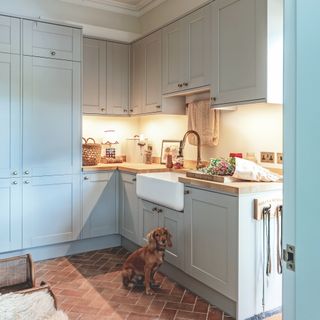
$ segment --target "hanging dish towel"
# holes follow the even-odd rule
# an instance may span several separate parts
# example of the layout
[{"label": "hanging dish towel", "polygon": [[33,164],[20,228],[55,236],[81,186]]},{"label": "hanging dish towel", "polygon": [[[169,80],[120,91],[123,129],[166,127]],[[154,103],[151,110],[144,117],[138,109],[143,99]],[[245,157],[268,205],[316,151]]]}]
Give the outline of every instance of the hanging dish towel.
[{"label": "hanging dish towel", "polygon": [[[188,130],[194,130],[198,132],[200,136],[201,141],[201,145],[211,146],[217,146],[219,141],[219,129],[220,115],[220,111],[210,108],[210,104],[209,101],[204,100],[202,101],[194,102],[188,104],[187,112],[188,118]],[[196,139],[194,135],[189,135],[188,140],[191,145],[196,145]]]}]

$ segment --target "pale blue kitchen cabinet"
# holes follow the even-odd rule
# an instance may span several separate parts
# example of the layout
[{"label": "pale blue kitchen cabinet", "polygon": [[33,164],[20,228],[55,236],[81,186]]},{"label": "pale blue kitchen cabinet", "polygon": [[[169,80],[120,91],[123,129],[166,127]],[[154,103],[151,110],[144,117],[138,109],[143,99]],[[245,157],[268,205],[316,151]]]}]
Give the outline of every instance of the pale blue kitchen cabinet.
[{"label": "pale blue kitchen cabinet", "polygon": [[17,176],[21,174],[20,157],[21,148],[20,141],[21,130],[20,121],[21,110],[20,109],[20,55],[12,55],[4,53],[0,53],[0,109],[1,113],[0,122],[0,143],[1,147],[0,168],[0,178],[8,178],[11,176]]},{"label": "pale blue kitchen cabinet", "polygon": [[238,261],[237,257],[238,235],[238,198],[233,196],[218,193],[194,188],[186,188],[187,194],[185,197],[185,223],[186,227],[185,232],[186,239],[185,248],[185,272],[201,282],[212,288],[233,300],[237,300],[237,269]]},{"label": "pale blue kitchen cabinet", "polygon": [[165,260],[175,266],[183,270],[184,268],[184,248],[185,244],[184,233],[184,213],[180,212],[140,199],[139,202],[139,219],[140,223],[139,228],[139,235],[140,245],[142,246],[146,245],[148,241],[146,237],[149,232],[155,228],[160,227],[164,227],[168,229],[172,236],[172,247],[167,247],[165,255]]},{"label": "pale blue kitchen cabinet", "polygon": [[20,52],[20,19],[18,18],[6,16],[0,16],[0,52],[4,53],[19,54]]},{"label": "pale blue kitchen cabinet", "polygon": [[130,240],[136,244],[139,244],[139,220],[138,199],[136,193],[136,175],[122,172],[120,173],[119,192],[119,201],[120,223],[120,232],[122,236]]},{"label": "pale blue kitchen cabinet", "polygon": [[23,247],[27,248],[48,245],[75,240],[80,238],[80,212],[81,208],[80,195],[80,175],[59,175],[55,176],[32,177],[23,179]]},{"label": "pale blue kitchen cabinet", "polygon": [[76,62],[24,56],[23,61],[23,150],[22,156],[23,158],[23,176],[36,176],[66,174],[80,174],[81,170],[81,117],[80,92],[81,88],[80,83],[80,63]]},{"label": "pale blue kitchen cabinet", "polygon": [[116,202],[117,196],[117,182],[118,176],[117,172],[109,171],[111,172],[85,173],[82,176],[82,238],[90,238],[109,235],[118,233],[118,218]]},{"label": "pale blue kitchen cabinet", "polygon": [[21,198],[22,190],[21,183],[21,179],[0,179],[0,252],[10,251],[15,250],[21,249],[22,245],[22,219]]}]

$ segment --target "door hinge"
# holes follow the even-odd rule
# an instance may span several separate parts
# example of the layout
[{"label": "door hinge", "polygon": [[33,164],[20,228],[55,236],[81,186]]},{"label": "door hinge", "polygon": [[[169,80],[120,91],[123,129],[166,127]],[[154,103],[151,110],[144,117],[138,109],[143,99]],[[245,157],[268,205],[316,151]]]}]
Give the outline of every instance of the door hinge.
[{"label": "door hinge", "polygon": [[286,263],[286,266],[288,270],[295,271],[295,246],[287,244],[286,249],[283,249],[283,259]]}]

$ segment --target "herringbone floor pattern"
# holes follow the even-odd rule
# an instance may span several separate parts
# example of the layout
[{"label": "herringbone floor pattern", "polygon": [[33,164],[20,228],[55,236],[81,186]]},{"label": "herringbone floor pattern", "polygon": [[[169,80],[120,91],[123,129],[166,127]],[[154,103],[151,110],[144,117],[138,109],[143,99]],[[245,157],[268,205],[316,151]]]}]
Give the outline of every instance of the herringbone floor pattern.
[{"label": "herringbone floor pattern", "polygon": [[114,248],[96,251],[44,261],[36,263],[36,274],[37,284],[43,281],[50,285],[57,298],[58,308],[64,310],[69,316],[70,320],[149,320],[154,319],[177,320],[187,319],[212,320],[233,320],[232,318],[192,293],[173,282],[158,272],[156,279],[161,282],[161,287],[155,290],[156,294],[152,296],[145,295],[142,288],[137,288],[129,290],[123,288],[119,271],[128,253],[123,247]]}]

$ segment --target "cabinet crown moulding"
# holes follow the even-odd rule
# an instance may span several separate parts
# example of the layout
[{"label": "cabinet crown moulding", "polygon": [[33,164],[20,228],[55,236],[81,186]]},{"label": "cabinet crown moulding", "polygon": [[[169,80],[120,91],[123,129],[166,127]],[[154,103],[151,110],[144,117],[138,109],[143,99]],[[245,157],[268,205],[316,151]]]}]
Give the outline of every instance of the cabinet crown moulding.
[{"label": "cabinet crown moulding", "polygon": [[129,15],[139,17],[168,0],[59,0],[61,1],[94,8]]}]

